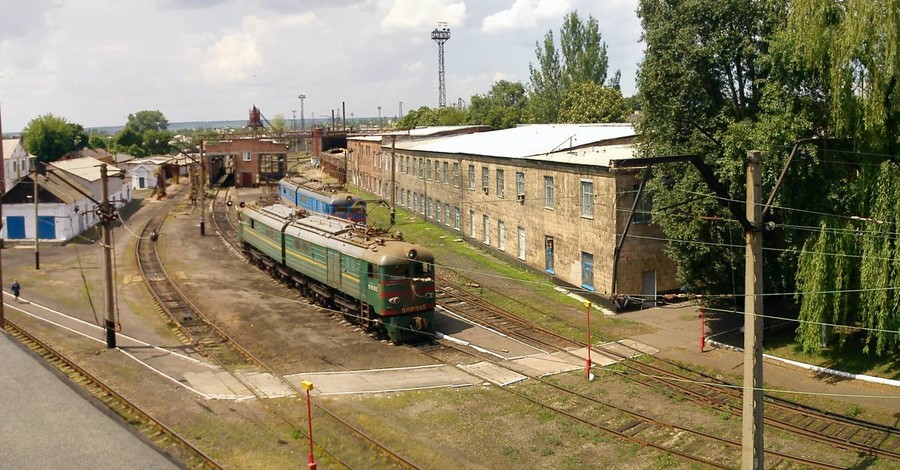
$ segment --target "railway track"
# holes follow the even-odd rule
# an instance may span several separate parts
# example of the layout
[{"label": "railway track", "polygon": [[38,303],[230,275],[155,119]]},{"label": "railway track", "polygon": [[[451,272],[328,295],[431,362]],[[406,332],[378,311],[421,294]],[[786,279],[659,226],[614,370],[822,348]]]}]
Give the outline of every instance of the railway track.
[{"label": "railway track", "polygon": [[[766,394],[765,425],[814,441],[838,448],[889,460],[900,461],[900,429],[836,414]],[[673,394],[737,417],[742,416],[742,392],[739,386],[666,360],[654,357],[649,364],[602,345],[591,349],[617,358],[624,378],[667,394]],[[491,304],[450,279],[441,278],[438,302],[460,314],[524,341],[567,352],[574,348],[583,347],[582,343],[531,322]]]},{"label": "railway track", "polygon": [[[235,206],[221,200],[230,201],[228,189],[220,199],[221,187],[216,192],[212,205],[212,220],[216,230],[227,245],[233,247],[240,256],[241,252],[237,237],[237,226],[233,216]],[[316,403],[315,408],[342,427],[375,449],[396,464],[404,468],[419,469],[417,465],[397,453],[346,419],[325,407],[321,403]],[[278,379],[299,397],[306,393],[262,362],[254,358],[255,365]],[[347,463],[342,461],[338,456],[330,451],[320,442],[316,442],[320,449],[342,465],[351,468]],[[290,419],[279,415],[286,423],[291,424]],[[306,435],[301,429],[295,428],[296,432]],[[254,388],[249,389],[255,393]],[[262,399],[266,397],[256,396]],[[346,445],[343,441],[340,445]]]},{"label": "railway track", "polygon": [[186,467],[192,469],[211,469],[216,470],[225,468],[213,459],[163,423],[153,417],[130,400],[118,393],[103,381],[80,366],[60,352],[31,334],[13,322],[7,317],[5,323],[7,332],[29,348],[83,389],[99,400],[110,409],[131,425],[139,432],[150,439],[157,446],[176,458]]}]

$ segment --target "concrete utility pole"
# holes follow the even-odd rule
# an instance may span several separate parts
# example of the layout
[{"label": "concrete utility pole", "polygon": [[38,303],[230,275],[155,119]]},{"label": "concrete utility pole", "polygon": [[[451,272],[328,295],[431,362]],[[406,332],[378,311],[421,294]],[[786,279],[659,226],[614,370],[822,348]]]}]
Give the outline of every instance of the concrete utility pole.
[{"label": "concrete utility pole", "polygon": [[39,191],[38,175],[36,170],[32,173],[33,185],[34,211],[35,223],[34,228],[35,226],[35,270],[40,270],[39,240],[39,229],[40,225],[39,220],[39,203],[38,199]]},{"label": "concrete utility pole", "polygon": [[395,222],[396,213],[395,210],[395,196],[396,192],[395,175],[395,153],[396,135],[392,135],[391,154],[391,198],[390,221],[392,226]]},{"label": "concrete utility pole", "polygon": [[204,152],[204,141],[200,140],[199,146],[200,152],[200,157],[199,182],[201,210],[200,231],[201,236],[205,236],[205,209],[206,187],[206,176]]},{"label": "concrete utility pole", "polygon": [[760,151],[749,151],[747,157],[746,182],[746,217],[753,229],[746,232],[745,306],[743,388],[742,441],[742,469],[747,470],[764,470],[764,431],[762,338],[763,330],[763,289],[761,177],[760,169],[762,157]]},{"label": "concrete utility pole", "polygon": [[104,302],[106,315],[105,319],[106,337],[108,350],[116,348],[116,341],[115,332],[116,326],[113,293],[111,226],[115,216],[113,207],[109,202],[107,164],[100,164],[101,186],[101,204],[99,209],[102,231],[102,259],[104,278]]},{"label": "concrete utility pole", "polygon": [[[4,165],[0,164],[0,230],[2,230],[3,225],[2,210],[2,197],[5,193],[5,184]],[[2,265],[0,265],[0,330],[5,329],[5,316],[2,290],[3,286],[2,269]],[[4,161],[3,149],[2,143],[0,143],[0,163]],[[2,139],[2,118],[0,118],[0,139]],[[2,249],[2,239],[0,239],[0,249]],[[0,259],[2,259],[2,255],[0,255]]]}]

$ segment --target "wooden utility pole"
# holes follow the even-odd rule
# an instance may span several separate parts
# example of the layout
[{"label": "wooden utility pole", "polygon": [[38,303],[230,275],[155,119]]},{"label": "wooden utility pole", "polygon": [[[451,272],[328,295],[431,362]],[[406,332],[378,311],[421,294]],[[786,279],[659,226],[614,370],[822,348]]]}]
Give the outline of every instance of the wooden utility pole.
[{"label": "wooden utility pole", "polygon": [[749,151],[747,157],[746,182],[746,216],[752,228],[746,231],[744,351],[743,385],[742,444],[742,470],[764,470],[763,372],[762,349],[763,319],[763,288],[761,176],[760,168],[762,157],[760,151]]},{"label": "wooden utility pole", "polygon": [[101,204],[99,209],[102,229],[102,259],[104,278],[104,288],[105,322],[107,345],[108,349],[116,349],[115,324],[115,313],[113,295],[112,254],[111,237],[111,225],[115,216],[113,207],[109,202],[107,165],[103,162],[100,166],[101,184]]}]

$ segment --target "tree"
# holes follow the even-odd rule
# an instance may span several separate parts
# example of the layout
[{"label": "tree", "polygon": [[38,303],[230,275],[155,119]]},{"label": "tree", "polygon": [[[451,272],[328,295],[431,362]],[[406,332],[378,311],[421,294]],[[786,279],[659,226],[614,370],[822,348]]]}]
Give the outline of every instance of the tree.
[{"label": "tree", "polygon": [[172,140],[173,136],[172,132],[165,130],[156,130],[150,129],[144,131],[141,137],[143,153],[147,155],[158,155],[170,153],[171,147],[169,143]]},{"label": "tree", "polygon": [[135,156],[145,156],[149,153],[145,153],[142,147],[143,143],[143,139],[141,135],[136,132],[132,129],[126,126],[112,138],[116,147],[120,150]]},{"label": "tree", "polygon": [[559,121],[567,123],[604,123],[623,122],[629,114],[629,110],[624,98],[619,90],[609,87],[605,87],[594,82],[583,82],[568,89],[563,97],[560,113]]},{"label": "tree", "polygon": [[[756,2],[741,0],[702,0],[690,2],[673,2],[666,0],[641,0],[638,9],[644,31],[642,36],[647,51],[638,74],[639,97],[642,113],[636,124],[642,139],[639,152],[648,156],[693,154],[702,156],[735,199],[744,194],[745,178],[742,164],[748,150],[753,148],[765,151],[795,140],[797,128],[803,128],[802,116],[793,121],[779,120],[756,124],[760,111],[761,90],[757,79],[765,75],[760,72],[760,58],[765,52],[775,19]],[[666,213],[654,214],[654,219],[670,239],[695,240],[711,244],[670,243],[668,253],[678,267],[679,277],[685,285],[715,292],[733,292],[742,282],[743,270],[733,270],[743,253],[738,250],[725,250],[709,244],[730,245],[744,235],[732,224],[719,223],[709,218],[727,216],[715,199],[689,196],[708,193],[707,185],[690,165],[666,165],[654,167],[656,177],[651,180],[654,205],[667,208]],[[784,287],[787,279],[793,284],[794,270],[790,269],[785,273],[771,273],[767,278],[767,287]],[[777,159],[767,157],[766,163],[778,168]],[[770,134],[761,128],[774,129]]]},{"label": "tree", "polygon": [[[560,49],[557,51],[552,30],[545,35],[543,44],[536,44],[537,67],[532,62],[529,66],[531,83],[530,88],[531,113],[535,122],[557,122],[561,111],[560,103],[568,91],[584,83],[606,84],[608,68],[607,46],[602,40],[597,20],[590,15],[585,21],[580,18],[576,10],[565,17],[560,33]],[[618,89],[620,73],[616,72],[615,79],[608,85]]]},{"label": "tree", "polygon": [[157,110],[144,110],[128,115],[125,127],[130,129],[138,134],[142,134],[148,130],[162,131],[167,129],[168,122],[163,113]]},{"label": "tree", "polygon": [[528,99],[524,85],[519,82],[511,82],[503,80],[494,83],[489,93],[482,95],[473,95],[470,99],[470,104],[466,114],[466,122],[470,124],[477,124],[488,125],[495,129],[503,129],[513,127],[523,122],[527,122],[527,107]]},{"label": "tree", "polygon": [[88,137],[80,124],[69,123],[66,119],[50,114],[46,114],[30,121],[23,131],[26,150],[43,162],[51,162],[58,159],[68,152],[84,148],[88,141]]},{"label": "tree", "polygon": [[[743,198],[745,183],[743,160],[748,149],[764,151],[763,186],[771,189],[795,143],[802,140],[786,177],[775,194],[768,218],[778,229],[765,233],[764,279],[766,292],[799,292],[801,324],[796,333],[799,346],[817,352],[837,335],[821,324],[864,325],[865,350],[882,355],[893,354],[900,345],[896,332],[900,323],[900,244],[895,242],[900,185],[897,176],[898,102],[895,77],[898,66],[896,19],[889,1],[858,2],[802,0],[790,1],[699,0],[686,2],[641,0],[638,11],[643,25],[647,52],[638,75],[641,116],[637,123],[642,140],[639,151],[645,155],[695,154],[703,157],[736,200]],[[650,185],[655,206],[665,208],[653,216],[669,238],[688,242],[671,242],[669,252],[684,283],[718,293],[739,292],[743,275],[741,250],[725,248],[741,238],[741,230],[733,223],[714,222],[710,219],[728,218],[696,173],[684,165],[656,165]],[[835,224],[826,214],[855,216],[849,224]],[[822,227],[817,237],[804,227]]]},{"label": "tree", "polygon": [[98,149],[96,148],[109,149],[109,138],[107,135],[99,134],[92,134],[89,138],[88,147]]},{"label": "tree", "polygon": [[271,130],[275,135],[283,135],[287,129],[287,126],[284,114],[280,113],[275,115],[273,119],[269,122]]},{"label": "tree", "polygon": [[395,124],[395,128],[408,129],[417,127],[436,126],[453,126],[462,125],[465,121],[465,114],[461,111],[455,108],[431,108],[424,106],[416,110],[411,110]]}]

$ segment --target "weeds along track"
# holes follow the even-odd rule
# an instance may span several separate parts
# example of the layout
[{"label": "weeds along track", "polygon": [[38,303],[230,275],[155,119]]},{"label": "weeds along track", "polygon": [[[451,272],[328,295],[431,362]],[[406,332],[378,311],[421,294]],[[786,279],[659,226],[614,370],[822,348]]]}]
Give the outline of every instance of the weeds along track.
[{"label": "weeds along track", "polygon": [[121,395],[101,380],[49,345],[34,336],[7,318],[5,328],[8,333],[34,352],[114,412],[131,425],[139,432],[148,438],[158,447],[174,457],[188,469],[212,469],[216,470],[225,468],[170,428],[150,415],[129,399]]},{"label": "weeds along track", "polygon": [[[634,411],[541,378],[532,378],[531,380],[499,388],[535,406],[587,426],[613,438],[657,450],[691,463],[722,469],[735,469],[741,467],[741,442],[735,438],[729,438],[697,430]],[[840,469],[846,467],[777,451],[766,450],[767,468],[789,469],[798,468]],[[502,363],[489,359],[485,359],[455,344],[448,344],[447,347],[502,367]],[[431,355],[427,350],[424,354]]]},{"label": "weeds along track", "polygon": [[[834,447],[884,459],[900,461],[900,429],[833,413],[766,394],[765,400],[765,425],[814,441]],[[627,379],[667,395],[677,396],[737,417],[742,416],[742,387],[673,362],[655,357],[639,359],[644,353],[617,342],[615,349],[604,345],[592,346],[592,350],[620,361],[610,369]],[[584,344],[524,319],[489,302],[472,292],[465,286],[441,276],[438,291],[438,303],[460,315],[532,344],[567,352]],[[623,354],[622,349],[630,349],[634,354]]]}]

